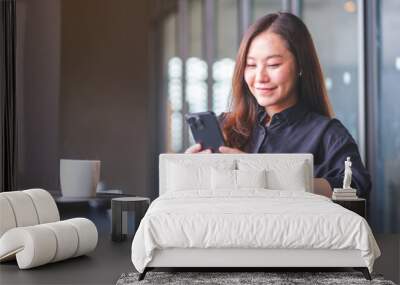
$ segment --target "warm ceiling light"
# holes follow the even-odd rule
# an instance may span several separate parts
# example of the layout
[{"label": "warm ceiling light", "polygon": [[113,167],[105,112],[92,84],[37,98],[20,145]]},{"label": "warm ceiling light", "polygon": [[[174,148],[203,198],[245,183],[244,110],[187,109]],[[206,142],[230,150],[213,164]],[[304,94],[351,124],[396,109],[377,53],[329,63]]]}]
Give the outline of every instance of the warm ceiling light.
[{"label": "warm ceiling light", "polygon": [[357,9],[355,2],[353,1],[346,1],[344,4],[344,10],[349,13],[355,13],[356,11],[356,7]]}]

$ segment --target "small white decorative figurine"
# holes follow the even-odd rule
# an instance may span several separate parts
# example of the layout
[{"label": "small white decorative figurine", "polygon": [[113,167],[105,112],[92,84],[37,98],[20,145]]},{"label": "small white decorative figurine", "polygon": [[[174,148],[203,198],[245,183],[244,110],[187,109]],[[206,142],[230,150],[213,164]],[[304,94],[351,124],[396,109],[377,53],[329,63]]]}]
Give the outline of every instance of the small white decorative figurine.
[{"label": "small white decorative figurine", "polygon": [[345,162],[344,181],[343,179],[343,189],[351,189],[352,171],[351,169],[352,163],[349,156],[348,158],[347,156],[347,160]]}]

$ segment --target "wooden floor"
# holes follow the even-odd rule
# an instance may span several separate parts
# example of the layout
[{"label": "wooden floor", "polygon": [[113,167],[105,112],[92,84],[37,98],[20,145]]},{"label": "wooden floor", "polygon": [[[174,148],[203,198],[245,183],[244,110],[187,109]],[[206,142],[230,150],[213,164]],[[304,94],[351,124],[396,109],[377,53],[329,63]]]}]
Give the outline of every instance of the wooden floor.
[{"label": "wooden floor", "polygon": [[[101,207],[84,207],[81,205],[62,205],[60,211],[63,219],[75,216],[87,217],[94,221],[99,231],[99,242],[95,251],[88,255],[28,270],[19,270],[15,261],[6,263],[0,264],[0,285],[13,284],[115,284],[119,277],[122,273],[135,271],[130,256],[131,238],[123,242],[112,242],[110,236],[110,212]],[[375,262],[374,272],[383,274],[385,278],[393,281],[399,285],[400,279],[400,235],[376,235],[377,241],[382,252],[382,256]]]}]

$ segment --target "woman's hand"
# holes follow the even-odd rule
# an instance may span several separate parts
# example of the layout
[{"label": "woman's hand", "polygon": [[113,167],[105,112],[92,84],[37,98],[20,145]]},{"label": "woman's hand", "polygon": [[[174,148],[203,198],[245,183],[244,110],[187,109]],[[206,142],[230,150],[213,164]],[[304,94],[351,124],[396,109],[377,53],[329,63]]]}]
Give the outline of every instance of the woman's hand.
[{"label": "woman's hand", "polygon": [[[196,144],[191,146],[183,153],[187,154],[206,153],[212,153],[210,149],[205,149],[203,150],[201,145],[200,144]],[[219,153],[230,154],[235,154],[244,153],[244,152],[238,149],[234,148],[226,147],[227,146],[223,146],[219,147]]]},{"label": "woman's hand", "polygon": [[224,146],[220,146],[219,149],[220,153],[231,154],[233,154],[246,153],[238,149],[234,148],[232,148]]},{"label": "woman's hand", "polygon": [[184,153],[187,154],[206,153],[211,153],[211,151],[212,150],[208,149],[203,150],[201,145],[199,143],[194,145],[193,145],[188,148]]}]

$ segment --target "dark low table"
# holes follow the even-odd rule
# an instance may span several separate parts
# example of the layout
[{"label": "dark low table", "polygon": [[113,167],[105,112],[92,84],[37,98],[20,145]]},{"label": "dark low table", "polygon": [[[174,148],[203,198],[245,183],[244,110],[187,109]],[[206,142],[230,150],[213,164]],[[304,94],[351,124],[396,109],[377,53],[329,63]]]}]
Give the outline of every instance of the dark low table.
[{"label": "dark low table", "polygon": [[150,199],[145,197],[123,197],[119,198],[114,198],[111,200],[112,216],[112,241],[121,241],[126,239],[126,234],[122,233],[123,225],[123,212],[129,212],[133,211],[135,214],[135,231],[138,229],[140,222],[144,215],[150,204]]},{"label": "dark low table", "polygon": [[352,199],[332,199],[333,202],[338,204],[345,208],[354,212],[366,219],[367,217],[366,212],[367,214],[366,207],[366,200],[362,198],[354,198]]},{"label": "dark low table", "polygon": [[50,192],[55,201],[62,220],[79,217],[85,217],[94,222],[99,233],[103,233],[109,235],[111,232],[111,199],[121,197],[132,196],[128,194],[104,193],[96,193],[96,196],[92,197],[65,197],[61,195],[61,192]]}]

